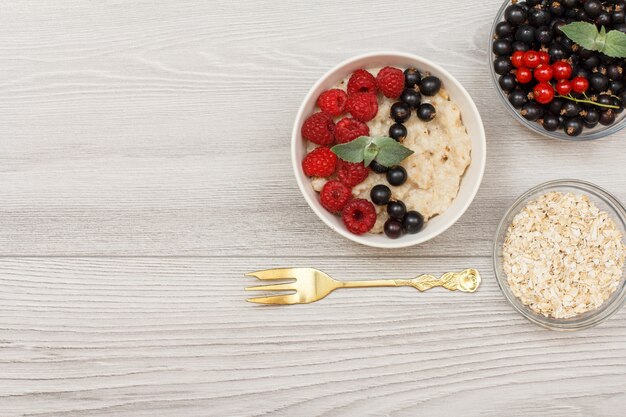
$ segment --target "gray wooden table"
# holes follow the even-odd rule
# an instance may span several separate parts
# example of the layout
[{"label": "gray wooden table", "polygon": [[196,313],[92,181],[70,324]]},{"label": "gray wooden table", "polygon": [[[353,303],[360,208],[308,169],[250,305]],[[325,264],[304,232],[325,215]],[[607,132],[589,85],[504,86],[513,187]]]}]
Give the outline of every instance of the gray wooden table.
[{"label": "gray wooden table", "polygon": [[[590,144],[549,141],[519,126],[500,105],[487,73],[487,37],[499,1],[295,1],[175,1],[40,1],[0,2],[0,416],[9,416],[538,416],[622,416],[626,405],[626,310],[597,328],[578,333],[555,333],[538,328],[513,311],[497,288],[491,265],[492,238],[501,215],[517,195],[544,180],[569,177],[593,181],[626,200],[626,132]],[[454,227],[425,245],[401,250],[379,250],[358,246],[333,233],[310,210],[297,189],[289,161],[290,134],[296,110],[308,89],[328,68],[353,55],[376,50],[399,50],[420,54],[444,66],[466,86],[483,116],[488,140],[488,162],[482,187],[470,209]],[[343,279],[404,277],[474,267],[484,274],[483,286],[475,295],[436,291],[421,294],[406,288],[340,291],[316,305],[264,309],[244,302],[245,271],[286,265],[317,267]]]}]

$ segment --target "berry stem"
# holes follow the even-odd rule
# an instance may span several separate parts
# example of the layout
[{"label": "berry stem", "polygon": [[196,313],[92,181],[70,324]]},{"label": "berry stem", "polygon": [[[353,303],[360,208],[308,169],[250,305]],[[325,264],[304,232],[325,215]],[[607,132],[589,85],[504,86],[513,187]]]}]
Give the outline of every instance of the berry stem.
[{"label": "berry stem", "polygon": [[582,103],[586,103],[601,107],[613,109],[619,109],[619,107],[614,105],[605,104],[601,104],[593,101],[587,96],[585,94],[585,99],[579,99],[574,97],[570,94],[566,95],[559,95],[555,96],[558,97],[570,100],[575,102]]}]

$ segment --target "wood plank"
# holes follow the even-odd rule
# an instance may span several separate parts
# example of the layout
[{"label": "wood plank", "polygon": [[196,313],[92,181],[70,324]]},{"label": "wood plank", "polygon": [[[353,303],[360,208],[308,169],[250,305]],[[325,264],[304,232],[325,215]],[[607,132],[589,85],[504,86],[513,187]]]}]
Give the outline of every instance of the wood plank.
[{"label": "wood plank", "polygon": [[[0,17],[0,34],[11,41],[0,46],[0,58],[3,62],[0,109],[5,123],[0,124],[0,255],[228,256],[326,256],[330,254],[350,256],[445,256],[449,254],[489,256],[496,224],[511,201],[528,188],[549,179],[569,177],[593,180],[626,199],[624,133],[593,143],[575,144],[551,141],[534,135],[516,124],[499,103],[486,70],[486,44],[491,21],[499,2],[493,0],[479,3],[433,2],[416,13],[415,24],[399,24],[414,5],[408,1],[390,9],[387,2],[320,2],[317,9],[304,2],[285,8],[277,2],[189,2],[183,5],[164,1],[135,2],[130,6],[105,1],[97,6],[64,2],[54,7],[43,1],[12,3]],[[389,49],[395,39],[409,40],[405,50],[426,56],[445,66],[468,88],[483,116],[488,137],[488,163],[482,189],[466,215],[449,232],[418,248],[387,252],[361,247],[334,234],[310,211],[295,185],[288,152],[293,117],[307,90],[327,69],[349,56],[368,51]],[[377,15],[377,32],[363,32],[362,19]],[[454,22],[454,37],[447,22]]]},{"label": "wood plank", "polygon": [[241,276],[248,270],[286,265],[284,259],[250,258],[210,258],[171,259],[163,258],[5,258],[0,261],[0,411],[7,416],[148,416],[371,415],[412,416],[416,415],[521,416],[548,414],[559,417],[616,415],[626,402],[626,361],[622,352],[626,339],[625,311],[599,327],[578,333],[558,333],[537,328],[512,310],[497,288],[489,259],[449,258],[414,259],[396,258],[289,259],[289,265],[314,265],[341,279],[410,277],[420,272],[438,273],[473,266],[483,272],[483,285],[475,295],[436,290],[422,293],[406,288],[343,290],[316,304],[276,308],[245,303],[243,287],[257,281]]}]

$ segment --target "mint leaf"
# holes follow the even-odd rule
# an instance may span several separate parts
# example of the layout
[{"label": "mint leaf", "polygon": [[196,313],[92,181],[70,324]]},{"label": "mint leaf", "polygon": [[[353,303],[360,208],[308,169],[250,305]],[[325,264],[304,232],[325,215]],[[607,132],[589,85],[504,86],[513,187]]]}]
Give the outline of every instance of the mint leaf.
[{"label": "mint leaf", "polygon": [[606,44],[607,33],[605,27],[601,25],[601,29],[600,31],[596,37],[595,42],[595,49],[598,51],[602,51]]},{"label": "mint leaf", "polygon": [[364,153],[366,146],[371,143],[370,137],[365,136],[361,136],[350,142],[336,145],[331,148],[331,151],[335,153],[338,157],[345,161],[350,162],[356,163],[364,161]]},{"label": "mint leaf", "polygon": [[606,42],[603,49],[600,51],[608,56],[613,57],[626,57],[626,34],[621,32],[618,30],[612,30],[607,33],[606,38]]},{"label": "mint leaf", "polygon": [[348,143],[336,145],[330,149],[341,159],[345,161],[354,163],[363,162],[365,166],[369,166],[372,161],[375,160],[387,167],[399,164],[404,159],[415,152],[405,147],[390,137],[380,136],[382,137],[372,137],[362,136]]},{"label": "mint leaf", "polygon": [[371,142],[365,147],[364,152],[364,158],[363,162],[366,167],[370,165],[370,163],[374,160],[377,155],[379,151],[379,148],[375,143]]},{"label": "mint leaf", "polygon": [[[598,37],[600,34],[594,24],[585,22],[573,22],[559,28],[571,40],[586,49],[593,50],[598,50],[596,43]],[[598,40],[602,42],[604,47],[605,38],[598,39]]]},{"label": "mint leaf", "polygon": [[399,164],[404,159],[414,153],[413,151],[405,147],[390,137],[377,137],[372,140],[378,146],[379,150],[375,160],[383,166],[390,167]]}]

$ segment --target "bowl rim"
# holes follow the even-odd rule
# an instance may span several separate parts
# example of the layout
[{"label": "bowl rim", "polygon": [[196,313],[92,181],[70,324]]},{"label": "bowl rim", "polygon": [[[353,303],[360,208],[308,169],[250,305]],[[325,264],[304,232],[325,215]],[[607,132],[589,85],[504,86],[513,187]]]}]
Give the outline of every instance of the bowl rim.
[{"label": "bowl rim", "polygon": [[621,285],[617,288],[613,297],[607,305],[602,305],[597,309],[582,314],[580,318],[574,317],[570,319],[558,319],[543,316],[533,312],[520,301],[508,288],[506,273],[499,268],[499,249],[503,242],[498,237],[504,237],[510,223],[512,214],[519,211],[523,203],[541,192],[546,192],[559,187],[567,187],[579,189],[583,193],[593,193],[595,197],[599,198],[612,209],[611,218],[616,222],[621,222],[623,229],[626,229],[626,209],[619,199],[605,189],[590,182],[576,179],[555,179],[538,184],[523,193],[509,206],[499,223],[493,240],[492,259],[492,264],[498,287],[510,305],[519,313],[531,322],[547,329],[561,331],[571,331],[582,330],[593,327],[603,322],[618,312],[623,306],[626,301],[626,267],[622,272]]},{"label": "bowl rim", "polygon": [[[309,206],[320,219],[330,228],[345,238],[365,246],[388,249],[402,248],[417,245],[434,238],[444,232],[457,222],[460,217],[465,213],[475,198],[483,179],[486,162],[486,136],[482,119],[473,99],[461,83],[446,70],[437,64],[428,59],[409,53],[393,51],[376,51],[357,55],[344,60],[334,66],[320,77],[309,90],[299,106],[293,125],[291,141],[291,156],[293,172],[300,191]],[[411,235],[412,239],[389,239],[384,244],[372,240],[368,234],[358,235],[352,234],[344,228],[337,228],[326,217],[326,213],[318,202],[314,201],[306,194],[305,186],[310,187],[310,183],[305,184],[304,177],[300,171],[301,161],[297,161],[298,137],[303,119],[305,108],[312,98],[314,93],[326,80],[346,66],[363,59],[373,59],[384,56],[401,58],[413,61],[417,63],[424,62],[441,76],[451,83],[464,95],[471,110],[476,119],[480,135],[478,139],[482,144],[479,150],[472,147],[472,155],[478,151],[478,158],[472,157],[471,165],[476,160],[482,161],[479,167],[478,175],[475,181],[471,186],[470,198],[465,201],[463,205],[453,217],[437,231],[427,235],[422,233]]]},{"label": "bowl rim", "polygon": [[496,14],[489,35],[487,51],[487,59],[493,85],[499,98],[509,113],[521,124],[531,130],[545,137],[564,141],[577,142],[581,142],[600,139],[614,134],[620,131],[626,127],[626,115],[622,117],[619,121],[609,126],[602,130],[591,131],[587,134],[583,133],[578,136],[570,136],[563,132],[558,131],[550,132],[537,123],[529,121],[523,118],[508,100],[504,92],[500,87],[498,81],[499,75],[495,73],[493,66],[494,57],[495,55],[492,51],[492,42],[494,38],[497,24],[503,21],[504,12],[507,7],[512,4],[512,0],[505,0]]}]

